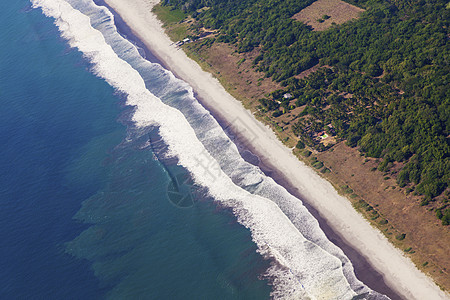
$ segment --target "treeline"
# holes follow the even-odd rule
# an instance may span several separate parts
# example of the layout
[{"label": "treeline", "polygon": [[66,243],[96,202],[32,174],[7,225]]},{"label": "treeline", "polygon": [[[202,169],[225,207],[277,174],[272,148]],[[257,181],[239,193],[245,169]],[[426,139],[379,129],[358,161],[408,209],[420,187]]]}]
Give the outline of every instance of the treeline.
[{"label": "treeline", "polygon": [[[442,0],[396,1],[353,0],[348,2],[366,9],[359,19],[340,25],[334,25],[326,31],[317,32],[291,17],[314,1],[310,0],[227,0],[168,0],[162,4],[182,9],[195,17],[198,25],[219,30],[220,34],[214,41],[234,44],[238,52],[256,51],[258,54],[253,62],[255,68],[287,88],[281,92],[289,92],[295,97],[295,106],[308,105],[293,128],[295,133],[301,136],[306,128],[321,129],[333,128],[339,138],[345,139],[350,146],[357,146],[367,156],[381,158],[379,170],[387,172],[394,162],[404,165],[397,177],[400,187],[411,186],[418,193],[424,195],[424,205],[447,189],[450,180],[449,143],[450,130],[449,47],[450,9],[446,8],[447,2]],[[289,101],[275,102],[272,96],[261,101],[261,108],[277,116],[294,108]],[[317,64],[325,66],[305,79],[296,79],[297,75]],[[441,219],[450,214],[448,208],[442,207]],[[303,135],[308,144],[308,136]],[[444,201],[448,206],[448,197]]]}]

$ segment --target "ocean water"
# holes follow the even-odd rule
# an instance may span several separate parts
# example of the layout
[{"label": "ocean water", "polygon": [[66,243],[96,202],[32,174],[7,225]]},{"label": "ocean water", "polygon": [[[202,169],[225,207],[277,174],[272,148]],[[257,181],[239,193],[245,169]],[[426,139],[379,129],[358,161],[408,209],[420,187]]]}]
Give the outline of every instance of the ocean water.
[{"label": "ocean water", "polygon": [[139,144],[142,139],[126,140],[131,136],[128,121],[132,109],[124,106],[124,98],[102,79],[92,74],[92,65],[78,50],[69,47],[50,18],[44,16],[40,9],[31,9],[31,3],[24,1],[1,1],[0,91],[1,98],[0,117],[2,145],[0,149],[0,235],[1,239],[0,278],[0,299],[99,299],[107,297],[115,299],[137,299],[227,298],[234,299],[246,297],[268,298],[270,290],[266,283],[258,279],[266,264],[257,253],[249,232],[235,221],[230,213],[220,212],[209,202],[203,201],[189,207],[178,207],[169,200],[167,191],[171,179],[166,168],[155,157],[151,148],[142,149]]},{"label": "ocean water", "polygon": [[137,48],[118,33],[111,12],[89,0],[8,0],[1,3],[1,68],[0,93],[3,104],[0,109],[3,145],[0,149],[1,236],[2,244],[0,289],[2,299],[46,298],[61,299],[264,299],[268,297],[306,299],[387,299],[371,289],[356,278],[351,263],[342,251],[328,240],[316,221],[299,200],[242,158],[236,146],[214,119],[197,101],[191,88],[159,65],[145,60]]}]

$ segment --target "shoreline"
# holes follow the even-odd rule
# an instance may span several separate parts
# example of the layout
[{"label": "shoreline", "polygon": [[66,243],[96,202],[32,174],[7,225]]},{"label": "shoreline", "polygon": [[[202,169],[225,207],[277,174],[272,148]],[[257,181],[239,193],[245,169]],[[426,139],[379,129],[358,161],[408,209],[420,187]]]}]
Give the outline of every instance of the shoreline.
[{"label": "shoreline", "polygon": [[[144,43],[154,57],[146,53],[148,58],[159,63],[192,86],[200,103],[207,108],[223,127],[230,128],[245,145],[242,150],[249,150],[260,158],[260,167],[267,174],[288,190],[292,194],[301,199],[316,219],[319,219],[320,226],[330,240],[339,246],[352,261],[357,277],[374,290],[388,294],[394,299],[400,295],[408,299],[427,299],[432,295],[437,295],[432,299],[447,299],[446,295],[424,274],[417,270],[414,265],[379,232],[372,228],[366,220],[354,210],[347,199],[337,194],[336,190],[326,181],[302,163],[283,145],[269,128],[258,121],[236,100],[227,93],[216,79],[204,71],[181,51],[172,46],[156,18],[151,12],[151,6],[159,1],[134,0],[130,1],[118,0],[106,0],[107,4],[113,8],[131,29],[134,35]],[[381,277],[387,284],[380,284]],[[273,165],[275,161],[279,162],[278,166]],[[368,270],[368,265],[374,269]],[[321,217],[326,214],[328,218]],[[270,149],[269,153],[264,152]]]}]

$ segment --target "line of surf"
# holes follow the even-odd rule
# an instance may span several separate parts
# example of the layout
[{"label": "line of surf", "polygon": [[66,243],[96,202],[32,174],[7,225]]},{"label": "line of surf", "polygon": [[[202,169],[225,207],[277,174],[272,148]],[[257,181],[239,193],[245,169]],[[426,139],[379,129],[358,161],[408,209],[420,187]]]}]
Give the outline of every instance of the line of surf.
[{"label": "line of surf", "polygon": [[[386,291],[390,288],[398,293],[392,292],[392,296],[399,299],[399,295],[406,299],[450,299],[450,295],[442,290],[427,276],[416,268],[409,258],[405,256],[404,252],[396,248],[377,230],[371,227],[365,219],[353,209],[349,201],[337,193],[333,186],[299,161],[276,137],[270,129],[254,119],[250,112],[243,108],[242,104],[229,95],[216,79],[204,71],[182,51],[175,49],[165,33],[161,23],[152,12],[153,7],[161,0],[106,0],[107,4],[115,10],[132,30],[160,60],[181,78],[188,82],[201,97],[203,103],[224,121],[230,123],[237,115],[245,125],[238,124],[232,128],[245,137],[257,132],[259,138],[251,142],[251,146],[261,156],[263,161],[273,168],[278,177],[282,173],[282,179],[295,193],[299,194],[323,216],[327,224],[347,243],[359,253],[355,259],[360,255],[369,262],[372,268],[365,270],[366,264],[358,265],[359,274],[367,279],[367,283]],[[373,273],[382,275],[384,281],[379,277]],[[385,285],[379,281],[383,281],[388,285],[387,290]],[[246,129],[251,129],[250,134]]]},{"label": "line of surf", "polygon": [[[93,27],[101,31],[106,41],[120,57],[129,63],[133,68],[139,72],[149,90],[165,103],[181,111],[195,132],[197,137],[205,147],[208,152],[219,164],[221,170],[236,184],[254,194],[262,196],[275,202],[296,227],[308,240],[313,242],[329,253],[338,258],[341,262],[346,279],[352,286],[354,290],[364,290],[354,275],[351,263],[338,247],[329,242],[319,227],[318,223],[309,213],[299,200],[290,195],[285,189],[275,183],[272,179],[267,177],[256,167],[244,161],[237,149],[213,117],[196,101],[191,87],[184,82],[175,78],[172,73],[165,70],[157,64],[152,64],[144,60],[138,55],[133,46],[117,34],[115,27],[107,12],[104,16],[105,11],[93,13],[83,5],[76,1],[75,7],[90,16]],[[196,158],[198,164],[203,167],[203,175],[216,176],[216,168],[210,164],[209,157],[199,153]]]},{"label": "line of surf", "polygon": [[[192,89],[159,66],[143,60],[135,47],[115,33],[111,14],[108,10],[98,7],[90,1],[70,1],[72,5],[62,0],[33,0],[34,7],[41,7],[47,16],[53,17],[63,36],[73,48],[78,48],[93,65],[92,71],[98,76],[103,78],[111,85],[127,95],[127,104],[136,107],[132,119],[138,127],[158,126],[162,137],[169,146],[170,155],[176,156],[181,164],[189,170],[198,184],[207,187],[212,196],[223,204],[232,208],[240,223],[249,228],[261,254],[275,259],[279,263],[268,270],[268,274],[274,277],[275,285],[273,295],[279,298],[284,298],[349,299],[357,295],[365,295],[369,298],[382,296],[372,291],[355,278],[350,262],[340,250],[327,240],[315,220],[298,200],[289,195],[285,189],[277,185],[257,168],[248,164],[240,157],[236,147],[228,138],[207,111],[200,106],[193,96]],[[199,163],[199,153],[210,170],[214,170],[214,174],[205,173],[205,163]],[[166,105],[162,101],[177,106],[177,109]]]}]

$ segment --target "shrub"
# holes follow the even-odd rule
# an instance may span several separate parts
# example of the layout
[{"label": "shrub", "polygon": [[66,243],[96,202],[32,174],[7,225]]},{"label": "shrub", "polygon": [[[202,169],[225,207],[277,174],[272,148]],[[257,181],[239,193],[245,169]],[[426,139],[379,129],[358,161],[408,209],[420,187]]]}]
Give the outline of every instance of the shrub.
[{"label": "shrub", "polygon": [[411,193],[414,189],[410,187],[405,190],[405,191],[407,194]]},{"label": "shrub", "polygon": [[341,186],[341,187],[345,193],[349,193],[349,194],[353,193],[353,191],[348,185],[345,185]]},{"label": "shrub", "polygon": [[384,219],[380,220],[379,223],[380,225],[384,225],[388,223],[388,220]]},{"label": "shrub", "polygon": [[282,132],[283,130],[283,128],[282,127],[278,125],[274,125],[275,129],[279,132]]},{"label": "shrub", "polygon": [[325,169],[324,167],[321,171],[321,173],[325,173],[324,174],[326,173],[330,173],[331,172],[330,169],[329,169],[325,167]]},{"label": "shrub", "polygon": [[429,204],[429,199],[425,198],[421,201],[420,206],[425,206]]},{"label": "shrub", "polygon": [[357,135],[351,135],[347,140],[346,144],[351,147],[352,147],[352,148],[356,146],[358,142],[361,138],[361,136]]},{"label": "shrub", "polygon": [[358,201],[358,205],[359,204],[361,208],[366,208],[370,205],[368,203],[361,199],[361,200]]},{"label": "shrub", "polygon": [[396,239],[400,241],[405,239],[406,236],[407,235],[403,233],[401,234],[396,235]]},{"label": "shrub", "polygon": [[305,144],[301,141],[298,141],[297,145],[296,143],[296,148],[299,149],[304,149],[305,148]]},{"label": "shrub", "polygon": [[308,157],[312,154],[312,152],[306,149],[302,152],[303,156]]},{"label": "shrub", "polygon": [[314,168],[319,169],[323,167],[323,163],[320,161],[318,161],[314,163],[313,166]]},{"label": "shrub", "polygon": [[278,117],[282,115],[284,113],[282,111],[278,110],[276,110],[276,111],[272,113],[273,118],[274,117]]},{"label": "shrub", "polygon": [[443,213],[442,210],[442,208],[436,210],[436,215],[441,221],[442,219],[442,225],[449,225],[450,223],[450,208],[445,209]]}]

